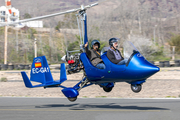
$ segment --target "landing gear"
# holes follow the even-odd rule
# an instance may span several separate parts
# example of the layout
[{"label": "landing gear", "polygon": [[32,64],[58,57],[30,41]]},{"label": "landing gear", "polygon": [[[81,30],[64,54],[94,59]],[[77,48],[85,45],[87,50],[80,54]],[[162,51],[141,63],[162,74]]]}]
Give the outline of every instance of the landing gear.
[{"label": "landing gear", "polygon": [[142,88],[142,85],[141,84],[133,85],[131,83],[131,90],[136,93],[140,92]]},{"label": "landing gear", "polygon": [[76,101],[77,97],[72,97],[74,98],[68,98],[68,100],[72,102]]},{"label": "landing gear", "polygon": [[100,88],[101,86],[105,92],[111,92],[113,88],[115,83],[111,82],[113,83],[103,83],[99,84]]},{"label": "landing gear", "polygon": [[113,87],[107,87],[103,86],[103,90],[106,92],[111,92]]},{"label": "landing gear", "polygon": [[89,82],[87,78],[85,77],[83,80],[78,83],[72,88],[65,88],[62,90],[63,94],[67,97],[68,100],[72,102],[76,101],[77,97],[79,94],[79,92],[82,88],[88,86],[86,85],[91,85],[87,83]]}]

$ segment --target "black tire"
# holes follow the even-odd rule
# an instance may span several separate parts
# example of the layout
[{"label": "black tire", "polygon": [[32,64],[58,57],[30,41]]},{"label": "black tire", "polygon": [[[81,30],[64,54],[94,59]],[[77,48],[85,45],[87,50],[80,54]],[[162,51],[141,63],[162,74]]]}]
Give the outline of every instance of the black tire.
[{"label": "black tire", "polygon": [[179,60],[175,60],[174,63],[175,61],[175,67],[179,67],[180,65],[180,64]]},{"label": "black tire", "polygon": [[154,64],[154,61],[148,61],[152,64]]},{"label": "black tire", "polygon": [[164,67],[164,61],[159,61],[159,67]]},{"label": "black tire", "polygon": [[20,64],[19,66],[20,70],[24,70],[25,69],[25,65]]},{"label": "black tire", "polygon": [[77,97],[72,97],[74,98],[68,98],[68,100],[72,102],[76,101]]},{"label": "black tire", "polygon": [[2,70],[7,70],[8,69],[8,65],[6,64],[2,64],[1,67]]},{"label": "black tire", "polygon": [[164,61],[164,67],[170,67],[170,65],[169,61]]},{"label": "black tire", "polygon": [[131,85],[131,90],[136,93],[140,92],[142,88],[142,85],[140,84],[136,84],[138,85]]},{"label": "black tire", "polygon": [[30,69],[29,65],[26,65],[24,66],[25,70],[29,70]]},{"label": "black tire", "polygon": [[103,89],[105,92],[111,92],[113,87],[108,87],[108,88],[104,86]]},{"label": "black tire", "polygon": [[8,70],[13,70],[14,69],[14,65],[8,65]]},{"label": "black tire", "polygon": [[19,66],[18,65],[14,65],[14,69],[19,70]]}]

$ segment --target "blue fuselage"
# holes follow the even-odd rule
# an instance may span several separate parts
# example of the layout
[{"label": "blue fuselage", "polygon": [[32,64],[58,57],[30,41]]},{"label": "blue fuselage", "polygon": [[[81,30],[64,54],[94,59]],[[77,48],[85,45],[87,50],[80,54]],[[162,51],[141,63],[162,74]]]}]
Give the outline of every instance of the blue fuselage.
[{"label": "blue fuselage", "polygon": [[82,53],[80,57],[84,65],[86,74],[89,81],[96,84],[110,82],[125,82],[132,83],[136,81],[143,81],[154,74],[160,70],[159,67],[156,66],[147,61],[139,52],[135,52],[137,53],[132,54],[128,61],[128,63],[123,65],[118,65],[113,63],[107,58],[106,53],[101,56],[102,59],[106,67],[105,69],[99,69],[93,66],[90,61],[87,57],[85,53]]}]

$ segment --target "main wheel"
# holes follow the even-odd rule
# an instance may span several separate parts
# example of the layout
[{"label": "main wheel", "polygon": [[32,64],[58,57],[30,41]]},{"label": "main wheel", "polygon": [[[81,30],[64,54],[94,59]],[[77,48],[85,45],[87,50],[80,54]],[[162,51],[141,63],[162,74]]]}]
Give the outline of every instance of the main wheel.
[{"label": "main wheel", "polygon": [[111,91],[113,87],[105,87],[104,85],[103,90],[106,92],[110,92]]},{"label": "main wheel", "polygon": [[138,85],[131,85],[131,88],[133,92],[137,93],[141,91],[142,87],[142,85],[140,84],[136,84]]},{"label": "main wheel", "polygon": [[72,102],[76,101],[77,97],[72,97],[74,98],[68,98],[68,100]]}]

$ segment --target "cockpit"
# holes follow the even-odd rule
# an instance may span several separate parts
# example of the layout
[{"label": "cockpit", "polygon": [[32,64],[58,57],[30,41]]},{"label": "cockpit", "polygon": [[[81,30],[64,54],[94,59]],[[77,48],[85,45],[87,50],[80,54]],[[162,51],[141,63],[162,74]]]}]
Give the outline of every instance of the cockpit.
[{"label": "cockpit", "polygon": [[[88,78],[93,80],[94,79],[98,80],[104,78],[104,80],[107,79],[107,81],[112,79],[108,79],[110,78],[119,79],[124,80],[122,79],[131,80],[137,79],[139,80],[143,80],[150,76],[160,70],[159,69],[159,68],[154,65],[150,63],[146,60],[145,59],[131,42],[125,42],[123,45],[123,53],[124,58],[128,60],[126,64],[120,65],[115,64],[110,61],[107,56],[108,47],[103,48],[101,54],[101,58],[103,61],[106,67],[105,69],[99,69],[92,65],[86,54],[87,53],[82,53],[80,57],[81,60],[84,66],[86,73],[88,76]],[[129,76],[129,75],[133,75],[134,77]]]}]

